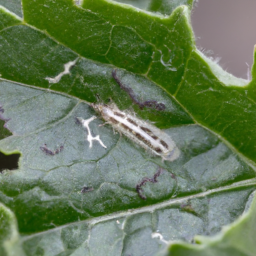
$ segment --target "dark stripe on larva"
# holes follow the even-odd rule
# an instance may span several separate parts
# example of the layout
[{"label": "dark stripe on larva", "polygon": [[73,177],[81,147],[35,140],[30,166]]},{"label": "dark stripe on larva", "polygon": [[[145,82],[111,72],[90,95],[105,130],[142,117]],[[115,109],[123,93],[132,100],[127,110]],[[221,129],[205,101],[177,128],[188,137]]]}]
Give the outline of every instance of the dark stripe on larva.
[{"label": "dark stripe on larva", "polygon": [[139,140],[144,142],[144,143],[150,147],[152,147],[152,143],[151,145],[150,141],[147,140],[142,136],[138,133],[135,133],[135,135]]},{"label": "dark stripe on larva", "polygon": [[127,121],[136,126],[138,126],[138,124],[130,118],[127,118]]},{"label": "dark stripe on larva", "polygon": [[158,153],[163,153],[163,151],[158,147],[153,149]]},{"label": "dark stripe on larva", "polygon": [[114,111],[116,112],[113,113],[117,116],[122,117],[123,117],[124,119],[125,115],[119,112]]},{"label": "dark stripe on larva", "polygon": [[111,117],[109,119],[112,123],[117,124],[119,123],[115,118]]},{"label": "dark stripe on larva", "polygon": [[153,133],[152,132],[151,130],[145,127],[140,127],[143,131],[149,134]]},{"label": "dark stripe on larva", "polygon": [[160,140],[160,142],[167,150],[168,148],[168,144],[162,140]]},{"label": "dark stripe on larva", "polygon": [[126,125],[122,123],[121,122],[121,126],[122,126],[127,130],[132,133],[134,131]]},{"label": "dark stripe on larva", "polygon": [[145,127],[139,127],[151,137],[155,140],[159,139],[158,138],[157,136],[153,134],[153,132],[149,129]]}]

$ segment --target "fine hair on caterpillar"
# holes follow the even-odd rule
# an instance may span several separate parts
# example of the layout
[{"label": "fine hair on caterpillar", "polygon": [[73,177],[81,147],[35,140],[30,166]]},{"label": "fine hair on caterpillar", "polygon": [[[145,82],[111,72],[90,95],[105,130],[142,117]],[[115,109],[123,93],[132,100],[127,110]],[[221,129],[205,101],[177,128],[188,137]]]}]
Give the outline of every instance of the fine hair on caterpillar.
[{"label": "fine hair on caterpillar", "polygon": [[170,136],[158,128],[153,125],[130,114],[125,111],[119,110],[117,106],[113,103],[109,104],[98,104],[92,103],[91,107],[100,114],[105,121],[109,124],[117,131],[124,135],[145,149],[151,152],[155,155],[162,157],[163,160],[172,161],[176,160],[180,155],[180,151]]}]

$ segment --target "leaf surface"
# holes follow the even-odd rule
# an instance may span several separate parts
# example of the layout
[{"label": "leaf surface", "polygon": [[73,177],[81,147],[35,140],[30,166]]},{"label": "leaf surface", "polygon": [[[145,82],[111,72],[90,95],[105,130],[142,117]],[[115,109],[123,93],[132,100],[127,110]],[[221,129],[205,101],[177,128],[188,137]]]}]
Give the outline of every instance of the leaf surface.
[{"label": "leaf surface", "polygon": [[[154,255],[166,249],[168,242],[178,239],[191,243],[195,235],[213,235],[219,232],[223,226],[234,222],[249,207],[255,186],[255,134],[253,129],[255,121],[254,84],[234,77],[224,71],[196,49],[189,19],[192,1],[184,1],[188,6],[174,2],[166,8],[163,0],[158,7],[153,0],[147,10],[159,12],[151,13],[126,5],[103,0],[86,0],[79,6],[68,0],[22,0],[24,21],[3,7],[1,11],[0,52],[0,72],[2,76],[0,87],[0,117],[5,124],[1,129],[0,151],[6,155],[20,151],[19,170],[2,171],[0,178],[0,201],[13,212],[17,220],[20,239],[25,255]],[[120,109],[128,111],[164,130],[175,142],[182,155],[173,162],[164,161],[141,148],[132,141],[114,132],[110,125],[100,126],[104,123],[99,117],[88,125],[93,136],[99,135],[106,148],[94,140],[91,148],[87,139],[88,130],[76,122],[77,117],[88,119],[98,114],[88,104],[97,101],[108,103],[110,98]],[[112,76],[115,70],[118,81]],[[156,108],[161,102],[163,109]],[[183,255],[177,251],[175,255]]]},{"label": "leaf surface", "polygon": [[254,239],[253,240],[256,225],[255,220],[256,206],[254,197],[252,204],[251,209],[231,225],[223,228],[223,231],[219,234],[211,238],[197,236],[195,239],[198,245],[189,245],[184,243],[174,244],[170,246],[169,250],[166,255],[187,255],[191,256],[195,255],[198,256],[202,255],[206,256],[211,255],[254,255],[256,249]]}]

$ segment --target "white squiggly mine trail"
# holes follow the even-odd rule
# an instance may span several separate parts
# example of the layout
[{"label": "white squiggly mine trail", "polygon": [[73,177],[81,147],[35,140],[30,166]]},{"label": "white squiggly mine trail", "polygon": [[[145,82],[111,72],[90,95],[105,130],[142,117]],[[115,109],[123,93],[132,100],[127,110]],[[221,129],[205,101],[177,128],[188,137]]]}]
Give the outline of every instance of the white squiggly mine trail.
[{"label": "white squiggly mine trail", "polygon": [[86,128],[88,132],[87,139],[89,143],[89,148],[92,148],[92,144],[93,140],[95,140],[99,142],[102,147],[107,148],[101,140],[100,137],[100,135],[98,135],[94,137],[92,135],[89,127],[89,123],[96,119],[97,118],[96,116],[92,116],[92,117],[88,119],[84,119],[80,117],[77,117],[77,119],[82,125],[82,126]]},{"label": "white squiggly mine trail", "polygon": [[158,239],[165,244],[166,244],[170,243],[164,239],[162,234],[158,233],[159,232],[155,232],[151,234],[152,239]]},{"label": "white squiggly mine trail", "polygon": [[74,61],[71,61],[65,64],[64,65],[64,71],[60,73],[55,77],[54,78],[46,77],[45,79],[49,81],[49,83],[58,83],[61,79],[63,75],[70,74],[70,68],[75,65],[78,59],[77,57]]}]

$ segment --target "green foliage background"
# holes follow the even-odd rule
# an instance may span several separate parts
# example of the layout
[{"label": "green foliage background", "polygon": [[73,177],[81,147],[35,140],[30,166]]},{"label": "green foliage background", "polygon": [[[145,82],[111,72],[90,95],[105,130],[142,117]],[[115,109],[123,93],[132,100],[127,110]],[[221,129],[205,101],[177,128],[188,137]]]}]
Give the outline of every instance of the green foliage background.
[{"label": "green foliage background", "polygon": [[[255,202],[253,198],[255,187],[256,135],[254,128],[256,123],[255,84],[255,67],[252,68],[252,81],[238,79],[227,73],[196,49],[189,15],[193,5],[192,0],[176,1],[135,1],[136,7],[105,0],[87,0],[79,5],[70,0],[37,0],[9,1],[1,0],[0,19],[0,111],[0,151],[6,154],[20,152],[19,170],[5,171],[0,174],[0,248],[2,255],[161,255],[254,255],[256,251],[252,238],[255,234]],[[181,155],[176,161],[168,162],[152,156],[124,137],[114,133],[110,126],[98,126],[103,123],[99,117],[89,125],[93,134],[100,135],[107,149],[102,148],[96,141],[90,150],[85,130],[75,122],[76,117],[89,118],[96,114],[87,103],[97,102],[98,98],[107,103],[110,98],[121,109],[127,109],[141,118],[152,122],[171,136],[181,151]],[[152,100],[163,103],[167,108],[162,112],[151,107],[140,109],[125,91],[121,89],[111,75],[113,69],[117,69],[117,75],[126,86],[132,89],[140,101]],[[139,197],[135,187],[146,177],[152,178],[160,166],[164,170],[155,183],[147,182],[143,189],[146,201]],[[65,150],[51,157],[40,150],[45,143],[52,151],[63,144]],[[64,65],[72,61],[76,62],[69,71],[54,83],[48,81],[64,71]],[[80,193],[84,185],[94,189],[89,193]]]}]

